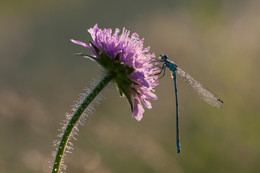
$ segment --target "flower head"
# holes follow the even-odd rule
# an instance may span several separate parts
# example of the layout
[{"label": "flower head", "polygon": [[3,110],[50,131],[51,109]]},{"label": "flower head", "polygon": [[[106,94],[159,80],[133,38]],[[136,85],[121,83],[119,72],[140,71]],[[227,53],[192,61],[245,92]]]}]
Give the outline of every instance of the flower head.
[{"label": "flower head", "polygon": [[112,29],[99,29],[97,24],[93,27],[88,30],[91,35],[93,40],[88,44],[75,40],[70,40],[74,43],[85,47],[91,50],[95,54],[91,56],[82,54],[79,54],[92,59],[99,63],[109,73],[114,74],[114,80],[118,88],[121,95],[124,94],[127,98],[131,106],[132,114],[138,121],[142,119],[144,111],[141,101],[147,108],[151,109],[152,107],[149,99],[157,100],[157,97],[154,93],[154,89],[158,84],[158,75],[154,75],[159,72],[159,68],[154,66],[156,65],[155,59],[155,55],[148,53],[150,48],[148,47],[144,49],[143,44],[144,39],[140,40],[138,34],[134,33],[130,36],[130,32],[123,28],[121,35],[119,35],[120,30],[116,29],[114,34],[112,34]]}]

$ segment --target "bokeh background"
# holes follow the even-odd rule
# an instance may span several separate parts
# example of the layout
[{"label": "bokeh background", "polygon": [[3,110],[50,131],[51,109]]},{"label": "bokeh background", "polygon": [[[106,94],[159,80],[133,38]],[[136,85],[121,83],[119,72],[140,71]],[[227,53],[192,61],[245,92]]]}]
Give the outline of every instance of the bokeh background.
[{"label": "bokeh background", "polygon": [[91,87],[91,82],[100,76],[100,68],[96,63],[80,57],[72,56],[77,52],[91,53],[82,47],[73,44],[68,40],[72,38],[87,42],[90,38],[87,29],[98,23],[101,28],[126,28],[145,38],[145,46],[151,46],[151,51],[158,55],[165,53],[184,70],[213,91],[224,100],[224,106],[220,111],[209,106],[195,95],[179,76],[178,81],[180,112],[180,129],[182,148],[182,154],[176,154],[175,133],[175,106],[173,86],[169,71],[155,90],[160,100],[152,102],[154,108],[145,112],[143,120],[139,122],[132,118],[129,106],[125,98],[121,98],[114,86],[109,87],[103,95],[103,100],[93,115],[89,116],[85,125],[80,128],[80,134],[74,143],[75,149],[66,159],[67,173],[128,173],[132,172],[143,173],[162,173],[209,172],[213,173],[234,172],[239,173],[260,171],[260,112],[259,108],[260,68],[260,1],[256,0],[196,0],[162,0],[158,1],[146,0],[141,1],[135,0],[91,0],[35,1],[31,0],[17,1],[0,0],[0,171],[4,173],[49,173],[49,161],[53,150],[52,143],[57,137],[60,124],[65,118],[65,112],[70,112],[71,106],[85,87]]}]

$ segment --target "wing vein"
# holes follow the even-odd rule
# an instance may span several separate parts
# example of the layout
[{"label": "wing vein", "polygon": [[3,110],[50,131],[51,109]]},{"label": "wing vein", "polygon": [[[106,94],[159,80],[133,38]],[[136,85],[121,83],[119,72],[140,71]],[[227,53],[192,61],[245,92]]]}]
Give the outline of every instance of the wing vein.
[{"label": "wing vein", "polygon": [[223,101],[217,96],[210,91],[204,86],[193,78],[187,73],[178,67],[177,68],[177,73],[182,77],[183,77],[186,82],[200,98],[207,103],[212,106],[216,108],[221,108],[223,105]]}]

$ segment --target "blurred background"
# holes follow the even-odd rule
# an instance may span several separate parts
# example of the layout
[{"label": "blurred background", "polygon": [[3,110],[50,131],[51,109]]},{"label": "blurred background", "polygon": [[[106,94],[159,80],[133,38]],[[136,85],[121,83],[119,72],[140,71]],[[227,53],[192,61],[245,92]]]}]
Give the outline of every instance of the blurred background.
[{"label": "blurred background", "polygon": [[143,173],[162,173],[209,172],[213,173],[234,172],[239,173],[260,171],[260,125],[259,93],[260,83],[259,77],[260,71],[260,1],[225,0],[165,0],[155,1],[91,0],[35,1],[31,0],[17,1],[0,0],[0,170],[4,173],[49,173],[49,161],[53,150],[52,143],[56,138],[66,112],[70,112],[71,106],[85,87],[91,87],[91,82],[100,76],[100,68],[96,63],[80,57],[72,56],[77,52],[91,53],[89,51],[70,42],[71,38],[87,42],[91,38],[87,30],[97,24],[102,28],[126,28],[139,34],[141,38],[145,38],[145,46],[151,46],[151,51],[158,55],[165,53],[180,67],[215,93],[224,101],[224,107],[218,111],[201,101],[190,89],[181,78],[177,75],[180,111],[180,129],[182,153],[177,155],[176,149],[174,85],[169,72],[161,80],[155,91],[160,100],[152,101],[153,109],[146,111],[143,119],[139,122],[132,118],[127,100],[119,97],[118,92],[112,84],[104,93],[103,100],[94,113],[87,120],[86,125],[80,128],[80,134],[74,144],[74,151],[65,159],[68,173],[128,173],[132,172]]}]

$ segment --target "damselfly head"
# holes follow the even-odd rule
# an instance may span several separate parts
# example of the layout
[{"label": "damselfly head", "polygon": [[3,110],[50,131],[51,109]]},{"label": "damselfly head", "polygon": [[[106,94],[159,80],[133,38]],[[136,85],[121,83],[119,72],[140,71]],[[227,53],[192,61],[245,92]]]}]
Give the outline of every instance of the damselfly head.
[{"label": "damselfly head", "polygon": [[168,57],[166,56],[168,55],[162,54],[161,54],[159,58],[161,59],[159,60],[166,61]]}]

